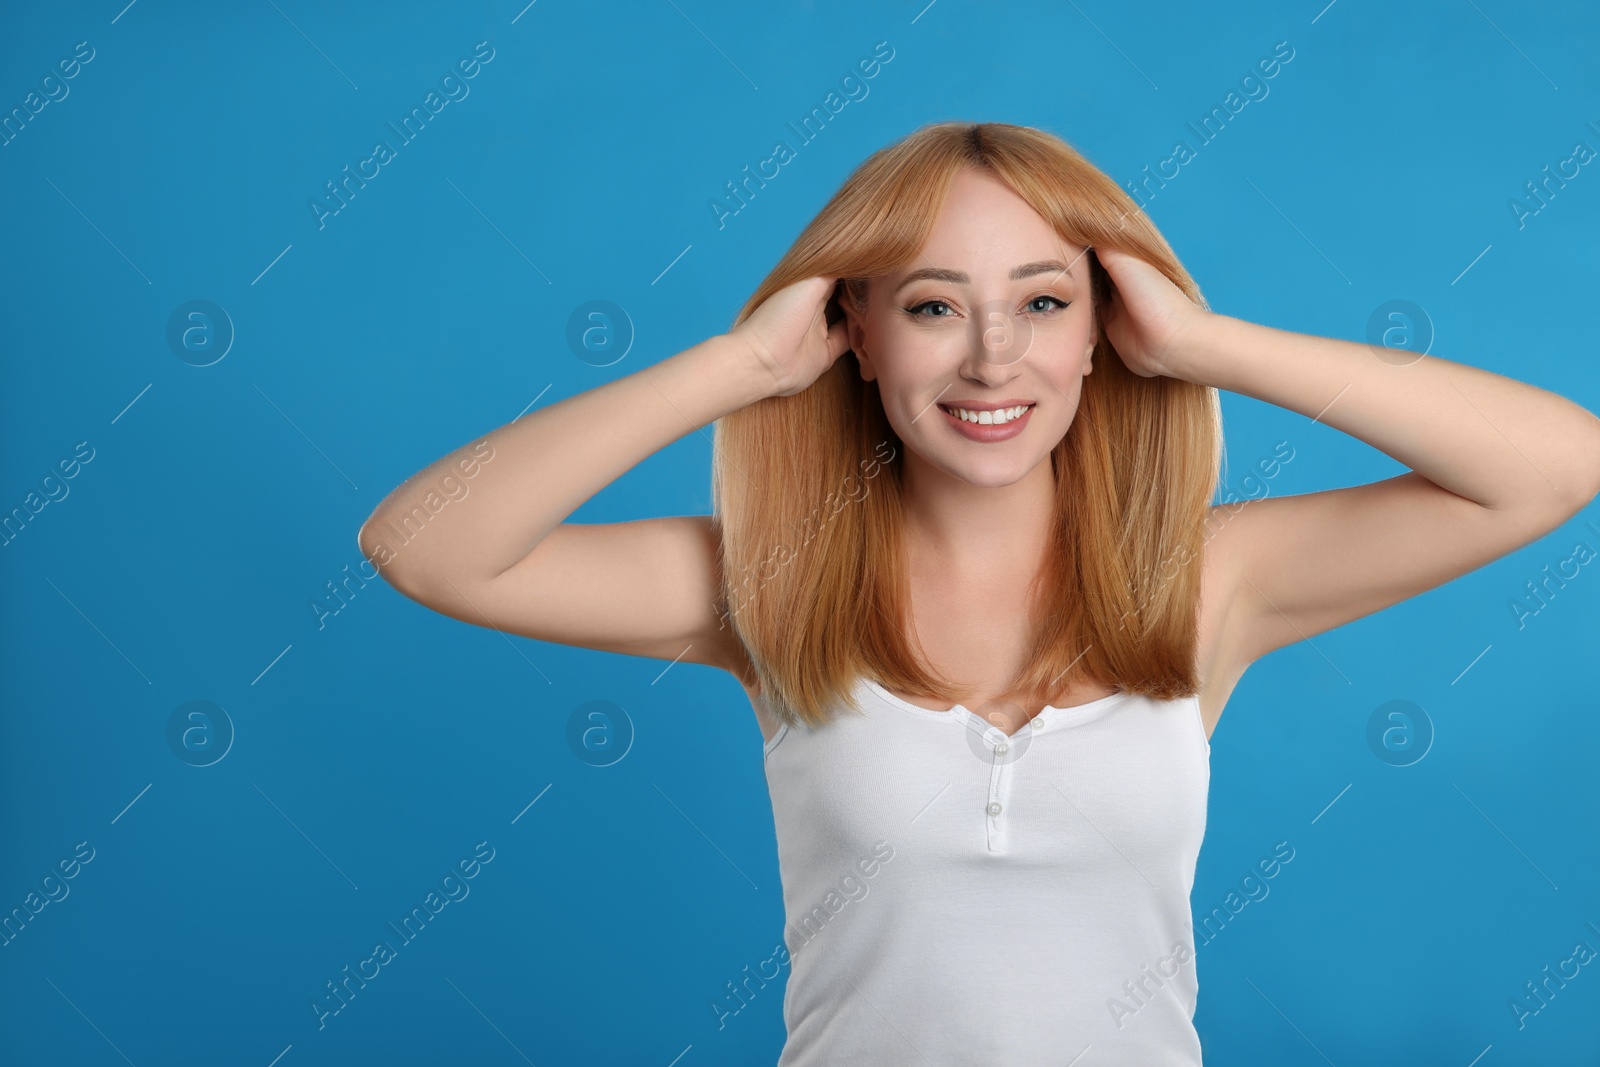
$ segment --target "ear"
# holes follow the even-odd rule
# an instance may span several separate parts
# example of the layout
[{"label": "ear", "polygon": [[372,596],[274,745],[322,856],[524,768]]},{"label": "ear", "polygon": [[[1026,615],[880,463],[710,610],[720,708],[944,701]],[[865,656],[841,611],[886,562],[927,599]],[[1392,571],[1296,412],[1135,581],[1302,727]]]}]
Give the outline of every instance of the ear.
[{"label": "ear", "polygon": [[1086,344],[1083,361],[1083,374],[1086,375],[1092,372],[1093,368],[1092,361],[1093,353],[1104,337],[1101,319],[1101,306],[1097,300],[1091,320],[1091,335]]},{"label": "ear", "polygon": [[865,350],[865,329],[862,317],[855,309],[848,296],[842,293],[837,304],[845,316],[846,330],[849,348],[857,358],[861,379],[865,381],[876,380],[876,371],[869,354]]}]

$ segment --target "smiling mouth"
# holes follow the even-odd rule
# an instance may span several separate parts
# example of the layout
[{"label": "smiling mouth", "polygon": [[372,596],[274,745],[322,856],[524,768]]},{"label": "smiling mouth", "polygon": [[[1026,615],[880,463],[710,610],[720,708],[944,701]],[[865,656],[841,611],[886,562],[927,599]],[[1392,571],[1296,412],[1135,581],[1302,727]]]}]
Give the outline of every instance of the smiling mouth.
[{"label": "smiling mouth", "polygon": [[942,404],[937,405],[945,412],[963,421],[981,425],[1003,425],[1022,417],[1035,405],[1031,403],[990,410],[976,410],[953,407]]}]

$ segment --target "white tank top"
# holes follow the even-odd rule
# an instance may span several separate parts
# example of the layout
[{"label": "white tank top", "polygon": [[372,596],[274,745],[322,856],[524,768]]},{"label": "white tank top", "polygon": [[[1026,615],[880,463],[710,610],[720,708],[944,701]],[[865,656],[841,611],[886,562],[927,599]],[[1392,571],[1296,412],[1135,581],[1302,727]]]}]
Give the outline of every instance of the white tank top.
[{"label": "white tank top", "polygon": [[948,1065],[1193,1067],[1202,1061],[1193,1021],[1197,989],[1189,896],[1206,823],[1210,752],[1196,696],[1166,702],[1123,691],[1076,707],[1049,707],[1012,737],[959,704],[947,712],[920,708],[862,677],[855,688],[864,717],[844,709],[824,728],[780,726],[763,755],[776,831],[791,969],[782,1003],[787,1036],[778,1067],[868,1062],[876,1067]]}]

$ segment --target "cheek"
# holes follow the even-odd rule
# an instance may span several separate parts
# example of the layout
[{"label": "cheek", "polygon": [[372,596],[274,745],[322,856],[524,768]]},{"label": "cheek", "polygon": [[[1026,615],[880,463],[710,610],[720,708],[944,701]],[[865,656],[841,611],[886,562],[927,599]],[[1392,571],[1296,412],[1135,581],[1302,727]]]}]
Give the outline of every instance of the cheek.
[{"label": "cheek", "polygon": [[876,344],[868,350],[873,353],[872,362],[877,374],[880,390],[887,398],[891,394],[906,394],[905,403],[911,403],[918,394],[937,392],[939,383],[948,381],[959,364],[959,350],[948,342],[917,335],[909,330],[889,328],[873,334]]},{"label": "cheek", "polygon": [[919,410],[927,404],[927,399],[936,391],[890,373],[880,373],[878,383],[880,400],[891,426],[902,436],[918,432],[929,415],[938,413],[932,408],[919,419]]}]

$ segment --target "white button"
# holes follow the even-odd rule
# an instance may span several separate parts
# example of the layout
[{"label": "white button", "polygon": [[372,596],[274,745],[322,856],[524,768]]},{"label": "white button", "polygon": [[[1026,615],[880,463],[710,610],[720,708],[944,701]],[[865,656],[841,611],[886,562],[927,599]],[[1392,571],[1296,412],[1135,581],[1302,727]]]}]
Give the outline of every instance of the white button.
[{"label": "white button", "polygon": [[1003,807],[997,802],[991,802],[987,809],[990,815],[997,815],[1001,813]]},{"label": "white button", "polygon": [[1030,726],[1035,730],[1041,729],[1045,726],[1040,717],[1036,717],[1030,721]]},{"label": "white button", "polygon": [[1005,742],[1001,742],[995,746],[994,751],[998,754],[1005,754],[1009,749],[1009,744]]}]

